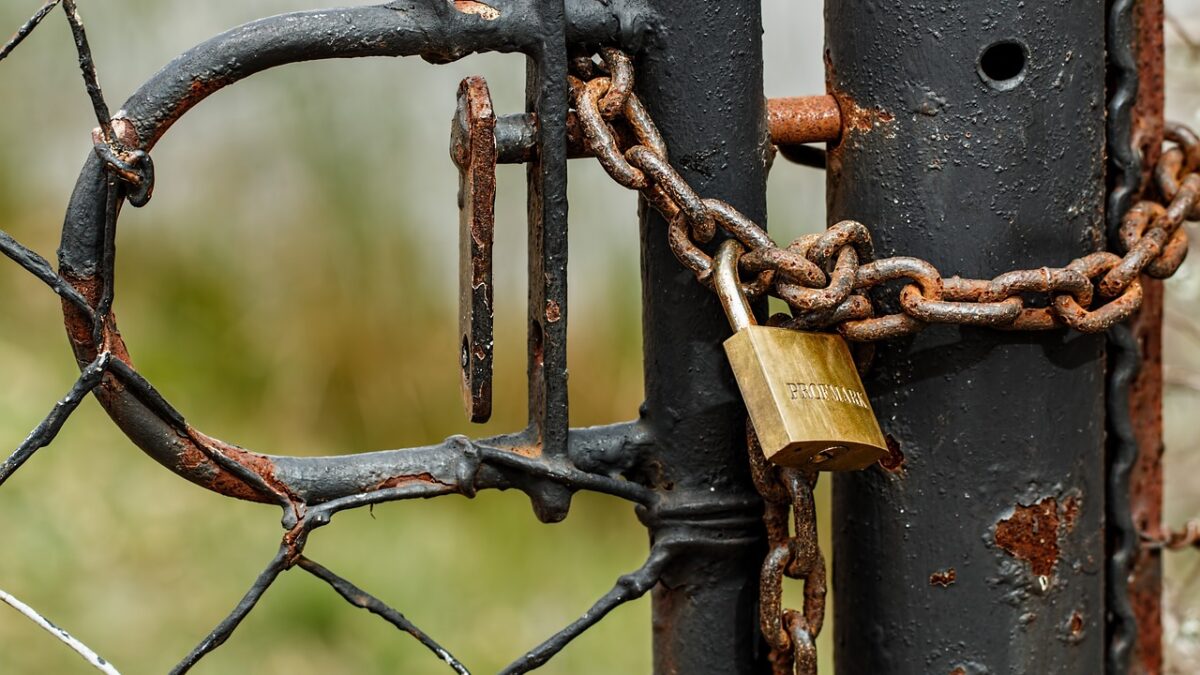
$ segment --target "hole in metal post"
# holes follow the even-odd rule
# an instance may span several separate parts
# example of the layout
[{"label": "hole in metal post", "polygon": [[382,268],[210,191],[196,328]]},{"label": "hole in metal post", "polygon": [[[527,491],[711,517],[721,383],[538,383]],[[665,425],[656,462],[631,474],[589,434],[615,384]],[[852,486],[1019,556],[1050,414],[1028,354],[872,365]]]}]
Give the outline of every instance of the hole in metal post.
[{"label": "hole in metal post", "polygon": [[1012,89],[1021,83],[1024,78],[1028,53],[1026,48],[1022,43],[1012,40],[1003,40],[990,45],[981,52],[977,65],[980,77],[993,88],[1002,91]]}]

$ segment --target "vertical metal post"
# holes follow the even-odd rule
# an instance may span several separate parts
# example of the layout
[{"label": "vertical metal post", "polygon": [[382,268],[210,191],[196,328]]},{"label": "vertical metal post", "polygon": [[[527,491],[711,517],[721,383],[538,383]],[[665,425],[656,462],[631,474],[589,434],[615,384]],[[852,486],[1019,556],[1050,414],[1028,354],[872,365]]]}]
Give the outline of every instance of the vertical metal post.
[{"label": "vertical metal post", "polygon": [[[530,433],[548,457],[565,456],[569,423],[567,387],[567,257],[568,251],[566,173],[566,89],[567,55],[565,40],[565,10],[563,0],[543,0],[535,4],[540,39],[537,53],[527,58],[526,79],[526,109],[537,117],[537,153],[527,167],[528,257],[528,368]],[[544,522],[558,522],[567,516],[572,492],[560,487],[541,490],[532,503],[536,516]]]},{"label": "vertical metal post", "polygon": [[[835,660],[840,673],[1101,673],[1104,651],[1104,338],[1057,331],[1023,334],[953,326],[932,326],[914,338],[882,344],[866,385],[883,425],[904,458],[900,466],[834,477]],[[1059,265],[1104,246],[1105,3],[1101,0],[1060,3],[954,3],[943,6],[885,0],[826,3],[828,80],[847,122],[843,138],[828,154],[829,220],[858,219],[873,229],[878,255],[912,255],[928,259],[945,273],[985,279],[1010,269]]]},{"label": "vertical metal post", "polygon": [[[1142,535],[1161,535],[1163,474],[1162,401],[1163,392],[1162,353],[1163,282],[1143,276],[1144,299],[1139,313],[1128,326],[1118,326],[1111,331],[1109,411],[1108,605],[1108,655],[1106,672],[1115,675],[1130,673],[1159,673],[1163,669],[1161,604],[1162,588],[1162,550],[1143,546]],[[1156,196],[1151,173],[1160,156],[1163,135],[1164,81],[1163,7],[1161,0],[1112,0],[1109,10],[1109,189],[1108,227],[1110,240],[1115,239],[1123,215],[1136,199]]]},{"label": "vertical metal post", "polygon": [[[655,673],[758,673],[766,671],[765,652],[757,627],[758,574],[766,548],[759,499],[750,480],[745,447],[744,410],[720,344],[731,331],[715,297],[677,261],[668,246],[664,219],[643,204],[641,210],[645,376],[644,418],[658,445],[648,479],[668,493],[666,506],[646,515],[654,541],[671,541],[680,553],[653,593]],[[764,222],[767,134],[762,82],[761,22],[759,0],[696,3],[690,0],[653,0],[649,4],[663,23],[637,63],[639,93],[664,135],[673,164],[701,195],[727,200],[757,222]]]}]

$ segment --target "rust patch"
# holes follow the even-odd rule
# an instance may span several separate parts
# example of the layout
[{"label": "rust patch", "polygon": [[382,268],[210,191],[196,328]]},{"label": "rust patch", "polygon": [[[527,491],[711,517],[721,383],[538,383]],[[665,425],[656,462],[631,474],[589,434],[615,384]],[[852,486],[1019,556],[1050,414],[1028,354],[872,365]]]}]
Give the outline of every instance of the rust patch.
[{"label": "rust patch", "polygon": [[502,14],[499,10],[484,3],[473,0],[454,0],[454,6],[456,10],[462,13],[477,15],[486,20],[490,21],[498,19]]},{"label": "rust patch", "polygon": [[[175,470],[185,477],[203,487],[223,495],[254,502],[271,503],[272,499],[214,462],[206,452],[197,444],[196,440],[187,434],[177,432],[179,441],[179,450],[176,456]],[[193,434],[206,438],[202,433],[191,430]]]},{"label": "rust patch", "polygon": [[1073,530],[1079,514],[1080,506],[1080,498],[1074,494],[1070,494],[1063,499],[1061,507],[1061,524],[1063,533],[1068,533]]},{"label": "rust patch", "polygon": [[1082,634],[1084,626],[1083,615],[1077,610],[1072,613],[1072,614],[1068,622],[1068,629],[1072,637],[1078,638]]},{"label": "rust patch", "polygon": [[1165,80],[1164,59],[1165,55],[1164,38],[1164,12],[1162,0],[1142,0],[1134,4],[1135,52],[1138,68],[1139,85],[1132,112],[1133,141],[1143,152],[1143,168],[1142,185],[1149,185],[1152,171],[1160,156],[1164,122],[1164,104]]},{"label": "rust patch", "polygon": [[[203,444],[233,460],[258,475],[275,494],[296,505],[302,501],[292,492],[290,488],[276,477],[274,463],[268,457],[208,436],[188,425],[187,434],[198,443]],[[226,477],[221,484],[228,486],[229,479],[244,487],[252,493],[253,497],[242,494],[230,495],[253,501],[272,501],[253,486],[248,485],[240,479],[214,464],[218,471]],[[225,494],[231,494],[220,490],[216,490]]]},{"label": "rust patch", "polygon": [[[1141,348],[1142,361],[1130,387],[1130,409],[1139,454],[1131,472],[1129,492],[1134,523],[1140,531],[1153,537],[1161,534],[1163,495],[1163,437],[1162,401],[1163,393],[1162,351],[1163,282],[1142,277],[1144,298],[1140,312],[1133,318],[1132,329]],[[1164,10],[1162,0],[1144,0],[1133,4],[1139,87],[1133,110],[1133,142],[1141,148],[1143,160],[1142,184],[1152,194],[1155,190],[1151,175],[1160,156],[1164,118]],[[1143,548],[1136,553],[1128,579],[1127,594],[1136,619],[1136,643],[1132,659],[1132,670],[1149,673],[1163,672],[1162,573],[1161,551]]]},{"label": "rust patch", "polygon": [[888,454],[879,460],[879,465],[888,472],[902,476],[906,474],[905,465],[905,458],[901,450],[899,442],[890,434],[886,434],[885,438]]},{"label": "rust patch", "polygon": [[558,322],[561,318],[561,309],[558,302],[552,300],[547,300],[545,316],[548,323],[553,323]]},{"label": "rust patch", "polygon": [[893,114],[881,108],[866,108],[859,105],[849,96],[834,92],[841,113],[842,133],[856,132],[863,133],[869,132],[877,128],[891,125],[895,119]]},{"label": "rust patch", "polygon": [[451,154],[459,170],[459,289],[459,331],[462,336],[461,369],[461,390],[468,418],[475,423],[487,422],[492,412],[492,394],[494,334],[493,250],[497,152],[495,134],[496,119],[486,81],[480,77],[468,77],[460,83],[451,138]]},{"label": "rust patch", "polygon": [[[71,302],[63,298],[64,323],[78,359],[81,363],[87,363],[95,359],[99,352],[92,340],[92,327],[90,318]],[[64,270],[61,275],[93,308],[98,305],[102,290],[100,278],[93,276],[85,277],[75,276]],[[106,326],[105,337],[107,348],[115,357],[128,364],[132,365],[125,345],[116,326],[115,313],[110,310]],[[106,375],[105,380],[110,380],[111,376]]]},{"label": "rust patch", "polygon": [[945,570],[938,571],[930,575],[929,582],[931,586],[947,587],[956,582],[956,569],[952,567]]},{"label": "rust patch", "polygon": [[186,94],[179,99],[174,106],[155,127],[152,133],[152,138],[148,139],[144,149],[149,150],[152,145],[185,113],[210,95],[231,83],[230,79],[223,77],[203,77],[197,76],[190,83]]},{"label": "rust patch", "polygon": [[1060,556],[1059,537],[1060,520],[1057,501],[1054,497],[1047,497],[1032,505],[1017,505],[1011,516],[996,523],[994,538],[996,544],[1011,555],[1028,563],[1033,574],[1039,577],[1051,576]]}]

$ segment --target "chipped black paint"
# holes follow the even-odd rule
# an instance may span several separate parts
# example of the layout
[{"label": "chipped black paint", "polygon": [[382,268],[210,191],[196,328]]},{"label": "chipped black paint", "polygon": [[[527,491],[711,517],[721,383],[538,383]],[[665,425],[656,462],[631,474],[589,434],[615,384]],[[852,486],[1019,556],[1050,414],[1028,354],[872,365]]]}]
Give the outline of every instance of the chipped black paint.
[{"label": "chipped black paint", "polygon": [[[912,338],[881,344],[866,386],[883,425],[904,447],[906,475],[901,481],[878,469],[835,476],[835,656],[840,673],[1011,672],[1096,673],[1103,663],[1103,427],[1104,347],[1102,338],[1059,331],[1022,335],[937,325]],[[829,85],[846,109],[875,111],[875,122],[852,127],[828,154],[829,222],[849,217],[870,224],[880,256],[900,253],[927,259],[946,273],[988,279],[1008,269],[1048,266],[1104,247],[1105,4],[1099,0],[1064,3],[978,3],[918,4],[884,1],[826,3]],[[1060,558],[1053,577],[1042,581],[994,545],[994,525],[1019,504],[1066,492],[1081,495],[1081,509],[1072,532],[1062,534]],[[981,50],[1002,40],[1019,41],[1027,50],[1023,74],[1002,91],[979,76]],[[1057,640],[1053,626],[1079,608],[1083,622],[1077,642]],[[956,583],[948,588],[930,587],[929,570],[956,567]]]}]

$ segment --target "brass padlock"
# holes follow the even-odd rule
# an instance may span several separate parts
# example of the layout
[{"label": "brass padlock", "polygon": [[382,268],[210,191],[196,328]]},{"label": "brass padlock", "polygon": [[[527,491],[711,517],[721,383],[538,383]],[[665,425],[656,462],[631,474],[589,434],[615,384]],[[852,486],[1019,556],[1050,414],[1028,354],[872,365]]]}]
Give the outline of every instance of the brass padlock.
[{"label": "brass padlock", "polygon": [[714,281],[717,293],[735,332],[723,345],[766,458],[779,465],[824,470],[856,470],[866,468],[889,453],[845,340],[839,335],[807,332],[757,325],[738,280],[737,265],[742,249],[738,241],[728,240],[721,245],[714,267]]}]

